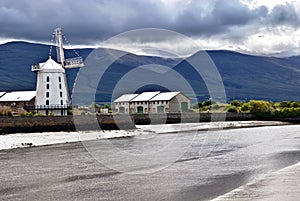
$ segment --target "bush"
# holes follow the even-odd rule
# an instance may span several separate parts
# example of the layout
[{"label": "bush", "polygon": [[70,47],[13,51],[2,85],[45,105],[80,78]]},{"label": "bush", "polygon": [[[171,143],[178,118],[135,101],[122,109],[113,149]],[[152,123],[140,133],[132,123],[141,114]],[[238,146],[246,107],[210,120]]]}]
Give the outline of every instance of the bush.
[{"label": "bush", "polygon": [[207,100],[207,101],[202,102],[202,107],[205,106],[211,106],[211,105],[216,103],[216,102],[211,100]]},{"label": "bush", "polygon": [[300,108],[283,108],[283,109],[279,111],[276,113],[278,117],[299,117],[300,115]]},{"label": "bush", "polygon": [[295,101],[291,101],[293,102],[290,102],[290,107],[293,108],[299,108],[300,107],[300,103]]},{"label": "bush", "polygon": [[13,114],[10,107],[4,106],[0,106],[0,116],[13,116]]},{"label": "bush", "polygon": [[241,111],[245,112],[249,112],[251,107],[250,103],[243,103],[241,107]]},{"label": "bush", "polygon": [[227,108],[227,112],[231,112],[236,113],[238,112],[238,110],[236,106],[230,106]]},{"label": "bush", "polygon": [[231,103],[232,106],[236,106],[237,107],[242,105],[244,103],[242,103],[237,100],[233,100]]},{"label": "bush", "polygon": [[290,106],[290,102],[287,101],[283,101],[279,103],[279,107],[282,108],[289,108]]},{"label": "bush", "polygon": [[11,116],[12,118],[13,114],[12,111],[9,110],[6,114],[6,116]]},{"label": "bush", "polygon": [[39,113],[35,113],[34,116],[45,116],[43,114]]},{"label": "bush", "polygon": [[19,116],[33,116],[33,113],[31,112],[22,112],[24,113],[20,113]]},{"label": "bush", "polygon": [[258,116],[265,117],[269,117],[275,114],[275,111],[274,104],[270,102],[261,100],[250,100],[249,105],[250,103],[250,113],[254,114]]}]

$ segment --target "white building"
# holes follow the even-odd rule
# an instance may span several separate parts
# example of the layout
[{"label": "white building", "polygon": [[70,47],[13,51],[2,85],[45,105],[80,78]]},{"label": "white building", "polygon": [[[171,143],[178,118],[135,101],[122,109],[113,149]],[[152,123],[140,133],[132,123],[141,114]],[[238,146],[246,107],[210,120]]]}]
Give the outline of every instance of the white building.
[{"label": "white building", "polygon": [[11,108],[12,110],[12,112],[16,113],[20,112],[20,110],[26,109],[32,107],[34,107],[36,94],[36,91],[15,91],[13,92],[0,92],[0,106],[6,106]]},{"label": "white building", "polygon": [[58,62],[55,62],[50,56],[48,60],[44,63],[36,64],[32,66],[32,71],[37,73],[37,79],[36,94],[35,107],[33,110],[42,114],[47,115],[51,113],[55,115],[67,115],[67,110],[70,104],[69,99],[67,84],[67,80],[65,70],[67,68],[74,68],[83,66],[83,61],[81,57],[77,57],[68,59],[65,59],[63,45],[62,36],[62,32],[61,28],[57,28],[54,35],[56,40],[56,46]]},{"label": "white building", "polygon": [[114,108],[115,112],[120,113],[129,113],[130,110],[129,105],[131,100],[135,98],[135,97],[139,95],[140,94],[125,94],[121,96],[114,101]]},{"label": "white building", "polygon": [[141,94],[137,96],[130,101],[130,112],[133,113],[149,113],[150,107],[150,103],[149,101],[154,97],[160,93],[159,91],[155,92],[144,92]]},{"label": "white building", "polygon": [[32,70],[37,72],[36,100],[35,103],[36,108],[35,108],[38,112],[42,114],[47,115],[51,112],[56,115],[67,115],[67,108],[69,104],[67,84],[65,70],[61,65],[57,63],[50,57],[45,63],[40,63],[39,65],[35,65]]},{"label": "white building", "polygon": [[0,99],[5,93],[7,92],[0,92]]},{"label": "white building", "polygon": [[152,98],[149,102],[149,109],[150,107],[152,113],[173,113],[184,112],[188,112],[188,111],[190,107],[190,99],[186,96],[180,92],[163,92]]},{"label": "white building", "polygon": [[187,112],[190,108],[190,99],[181,92],[145,92],[141,94],[124,94],[114,101],[115,112],[120,113],[170,113]]}]

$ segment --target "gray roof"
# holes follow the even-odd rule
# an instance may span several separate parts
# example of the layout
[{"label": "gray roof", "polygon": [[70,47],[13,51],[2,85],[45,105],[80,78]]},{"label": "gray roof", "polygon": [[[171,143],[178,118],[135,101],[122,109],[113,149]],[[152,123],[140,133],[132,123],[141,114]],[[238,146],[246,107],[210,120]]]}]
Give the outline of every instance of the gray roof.
[{"label": "gray roof", "polygon": [[159,94],[152,98],[150,101],[167,101],[171,100],[171,99],[181,93],[179,92],[163,92]]},{"label": "gray roof", "polygon": [[120,102],[129,102],[134,98],[140,94],[125,94],[121,96],[114,101],[115,103]]},{"label": "gray roof", "polygon": [[0,102],[10,102],[25,101],[29,101],[33,99],[36,95],[36,91],[15,91],[13,92],[8,92],[5,94],[0,98]]},{"label": "gray roof", "polygon": [[148,101],[154,97],[161,92],[157,91],[155,92],[144,92],[133,99],[131,100],[132,102],[143,101]]}]

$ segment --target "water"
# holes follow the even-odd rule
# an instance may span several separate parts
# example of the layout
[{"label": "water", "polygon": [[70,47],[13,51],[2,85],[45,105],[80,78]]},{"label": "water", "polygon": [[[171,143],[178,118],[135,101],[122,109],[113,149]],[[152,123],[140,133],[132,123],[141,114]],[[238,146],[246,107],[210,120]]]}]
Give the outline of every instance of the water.
[{"label": "water", "polygon": [[[98,200],[209,200],[213,199],[220,200],[276,200],[293,200],[300,195],[298,191],[300,178],[298,164],[300,160],[300,126],[282,126],[236,129],[230,130],[175,133],[159,135],[136,136],[129,138],[114,139],[106,141],[90,141],[83,143],[74,143],[0,151],[0,164],[1,168],[0,177],[0,200],[7,200]],[[111,144],[123,153],[123,159],[111,148]],[[102,157],[97,158],[101,153]],[[167,150],[166,145],[170,145]]]}]

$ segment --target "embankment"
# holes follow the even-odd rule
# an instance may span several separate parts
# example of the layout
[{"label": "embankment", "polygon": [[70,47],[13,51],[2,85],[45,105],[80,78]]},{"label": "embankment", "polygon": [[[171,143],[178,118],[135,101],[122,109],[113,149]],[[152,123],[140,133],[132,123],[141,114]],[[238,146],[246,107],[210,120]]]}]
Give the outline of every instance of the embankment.
[{"label": "embankment", "polygon": [[130,116],[128,115],[114,114],[104,114],[97,116],[90,115],[68,116],[32,116],[24,117],[18,116],[12,117],[0,116],[0,134],[38,132],[51,132],[83,130],[96,130],[103,129],[101,130],[134,129],[136,124],[142,125],[153,124],[191,123],[217,121],[237,121],[258,120],[255,116],[247,113],[186,113],[180,114],[174,113],[172,114],[134,114]]}]

